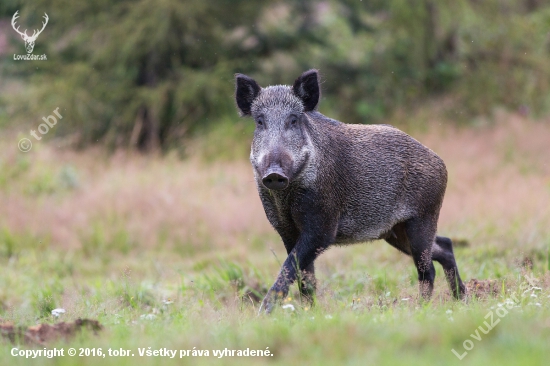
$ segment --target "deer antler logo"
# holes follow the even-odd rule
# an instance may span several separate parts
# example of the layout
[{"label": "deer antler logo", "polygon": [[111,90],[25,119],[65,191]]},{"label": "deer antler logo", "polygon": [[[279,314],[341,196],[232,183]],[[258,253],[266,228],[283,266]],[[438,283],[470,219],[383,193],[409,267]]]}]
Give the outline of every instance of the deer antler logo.
[{"label": "deer antler logo", "polygon": [[25,47],[28,54],[32,53],[34,48],[35,42],[39,34],[43,31],[47,24],[49,19],[47,14],[45,13],[44,17],[45,21],[41,30],[35,30],[31,36],[27,35],[26,30],[23,32],[19,31],[19,25],[16,29],[16,20],[19,16],[17,10],[12,19],[11,24],[14,30],[21,35],[25,43]]}]

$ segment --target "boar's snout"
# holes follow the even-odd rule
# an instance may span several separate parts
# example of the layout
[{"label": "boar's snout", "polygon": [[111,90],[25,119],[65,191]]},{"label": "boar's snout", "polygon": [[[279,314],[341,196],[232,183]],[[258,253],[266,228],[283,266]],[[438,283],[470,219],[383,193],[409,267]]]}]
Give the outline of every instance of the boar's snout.
[{"label": "boar's snout", "polygon": [[265,187],[271,190],[282,190],[286,188],[289,184],[289,180],[282,170],[280,166],[271,166],[267,171],[267,172],[262,179],[262,182]]}]

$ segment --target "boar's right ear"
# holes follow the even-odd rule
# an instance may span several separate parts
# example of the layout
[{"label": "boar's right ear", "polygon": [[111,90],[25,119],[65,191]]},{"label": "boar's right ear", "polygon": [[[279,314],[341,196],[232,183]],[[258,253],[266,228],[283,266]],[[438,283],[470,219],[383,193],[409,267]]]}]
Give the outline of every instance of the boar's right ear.
[{"label": "boar's right ear", "polygon": [[241,74],[235,74],[236,88],[235,96],[237,105],[240,112],[241,116],[249,116],[251,113],[251,105],[258,95],[261,89],[261,87],[257,84],[255,80],[245,75]]},{"label": "boar's right ear", "polygon": [[302,100],[304,107],[305,112],[311,111],[315,109],[319,101],[320,97],[319,73],[317,69],[312,69],[305,72],[299,77],[295,81],[293,87],[294,94]]}]

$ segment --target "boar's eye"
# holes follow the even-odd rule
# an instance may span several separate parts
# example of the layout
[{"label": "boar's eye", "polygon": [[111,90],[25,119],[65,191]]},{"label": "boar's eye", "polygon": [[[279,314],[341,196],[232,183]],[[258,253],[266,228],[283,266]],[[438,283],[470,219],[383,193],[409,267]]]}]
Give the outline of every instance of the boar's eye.
[{"label": "boar's eye", "polygon": [[293,115],[290,118],[290,123],[291,125],[295,125],[297,122],[297,117]]},{"label": "boar's eye", "polygon": [[257,118],[256,121],[257,125],[262,126],[263,126],[264,122],[264,120],[262,116],[261,116]]}]

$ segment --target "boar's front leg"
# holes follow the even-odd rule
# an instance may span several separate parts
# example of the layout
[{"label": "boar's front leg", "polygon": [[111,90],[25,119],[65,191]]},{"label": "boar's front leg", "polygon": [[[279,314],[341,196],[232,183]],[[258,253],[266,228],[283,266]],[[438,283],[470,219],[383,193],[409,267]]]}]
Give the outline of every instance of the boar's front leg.
[{"label": "boar's front leg", "polygon": [[266,313],[270,313],[278,302],[287,296],[291,284],[297,279],[299,271],[304,269],[313,271],[313,262],[334,240],[334,235],[325,234],[328,232],[335,232],[335,229],[322,232],[318,231],[314,233],[305,231],[301,233],[296,244],[289,254],[282,267],[274,284],[268,292],[262,303],[259,312],[265,311]]},{"label": "boar's front leg", "polygon": [[[305,268],[299,268],[302,270],[297,272],[297,277],[299,289],[301,296],[312,305],[313,305],[316,288],[316,284],[314,262],[312,262]],[[282,239],[288,255],[290,255],[296,244],[300,235],[293,224],[278,227],[276,228]]]},{"label": "boar's front leg", "polygon": [[304,299],[310,303],[310,305],[313,305],[316,291],[316,280],[315,276],[314,261],[310,265],[298,273],[299,289],[302,299]]}]

